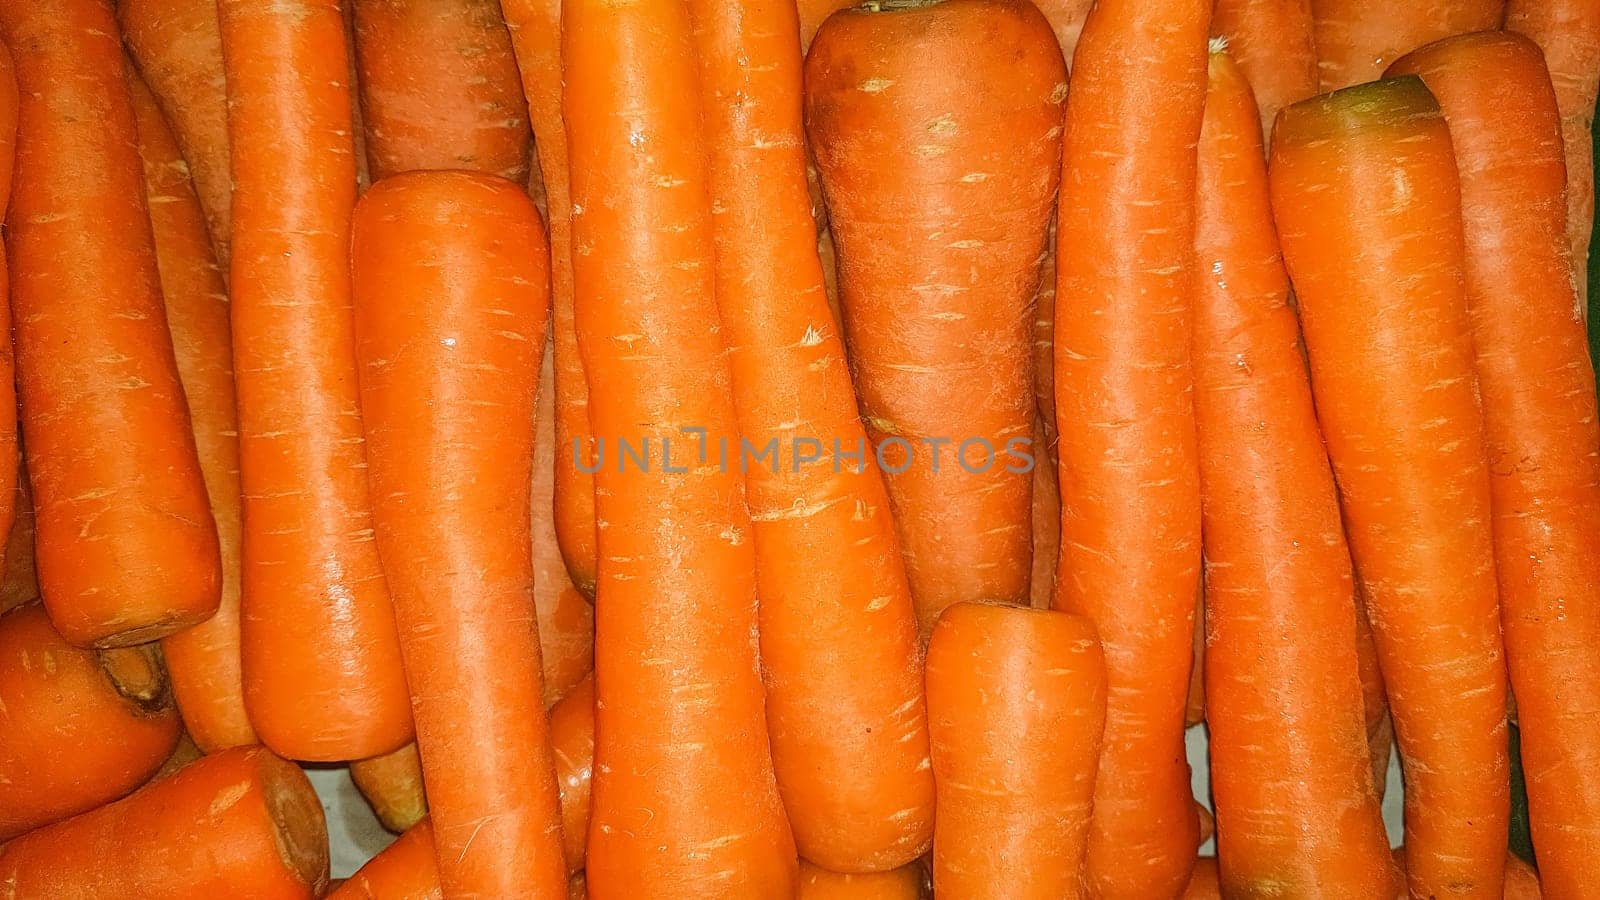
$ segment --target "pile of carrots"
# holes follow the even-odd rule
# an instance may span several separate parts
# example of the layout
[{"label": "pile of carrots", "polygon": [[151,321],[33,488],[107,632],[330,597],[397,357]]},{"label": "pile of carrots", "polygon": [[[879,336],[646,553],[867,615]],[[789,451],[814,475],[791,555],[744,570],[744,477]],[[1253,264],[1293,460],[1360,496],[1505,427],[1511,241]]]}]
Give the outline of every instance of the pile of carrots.
[{"label": "pile of carrots", "polygon": [[[1600,416],[1586,333],[1600,0],[539,0],[0,0],[0,296],[13,340],[1,343],[0,485],[0,896],[9,900],[283,898],[911,899],[1600,898]],[[395,841],[346,881],[331,881],[324,811],[299,763],[344,764]],[[1393,851],[1379,810],[1392,746],[1404,772],[1404,842]],[[1205,723],[1212,797],[1192,796],[1184,730]],[[1533,852],[1513,853],[1513,806],[1523,804]]]}]

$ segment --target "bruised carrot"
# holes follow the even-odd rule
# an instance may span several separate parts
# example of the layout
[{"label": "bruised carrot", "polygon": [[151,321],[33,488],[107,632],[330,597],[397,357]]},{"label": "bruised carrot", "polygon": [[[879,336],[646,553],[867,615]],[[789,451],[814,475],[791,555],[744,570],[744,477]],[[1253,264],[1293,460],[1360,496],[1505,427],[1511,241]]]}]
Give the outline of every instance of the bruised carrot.
[{"label": "bruised carrot", "polygon": [[1314,41],[1317,54],[1320,88],[1325,92],[1378,79],[1394,60],[1420,46],[1452,35],[1500,28],[1507,0],[1411,0],[1402,3],[1391,0],[1311,0],[1314,20]]},{"label": "bruised carrot", "polygon": [[550,736],[559,789],[566,864],[569,872],[583,868],[591,803],[591,792],[595,742],[594,735],[594,686],[592,677],[584,679],[551,708],[549,715]]},{"label": "bruised carrot", "polygon": [[405,832],[427,815],[427,801],[424,789],[420,757],[417,746],[413,741],[390,753],[350,763],[349,770],[352,781],[383,827],[392,832]]},{"label": "bruised carrot", "polygon": [[94,651],[71,646],[56,632],[42,607],[28,603],[0,616],[0,842],[29,830],[86,811],[123,796],[148,780],[176,746],[181,727],[158,655],[151,646]]},{"label": "bruised carrot", "polygon": [[323,813],[316,795],[302,770],[259,747],[235,748],[205,757],[171,777],[155,783],[118,802],[29,833],[0,848],[0,881],[18,897],[45,897],[72,900],[115,897],[159,897],[165,900],[215,900],[247,888],[252,900],[299,900],[319,896],[328,879],[328,847]]},{"label": "bruised carrot", "polygon": [[1363,586],[1396,727],[1406,780],[1406,841],[1413,850],[1408,882],[1413,896],[1497,897],[1501,892],[1509,810],[1504,658],[1499,625],[1490,523],[1490,488],[1462,275],[1462,217],[1450,136],[1437,104],[1419,78],[1403,77],[1343,90],[1291,106],[1281,113],[1274,134],[1270,174],[1273,207],[1287,267],[1296,291],[1316,407],[1338,483],[1353,560]]},{"label": "bruised carrot", "polygon": [[1418,75],[1437,98],[1447,121],[1458,166],[1466,250],[1465,283],[1488,454],[1496,573],[1509,670],[1515,691],[1533,837],[1545,886],[1556,896],[1582,896],[1594,883],[1594,859],[1600,855],[1600,688],[1600,539],[1591,528],[1600,518],[1600,427],[1586,333],[1572,287],[1563,202],[1564,156],[1556,97],[1538,45],[1516,33],[1488,32],[1451,38],[1422,48],[1394,63],[1390,73]]},{"label": "bruised carrot", "polygon": [[555,524],[554,501],[555,468],[558,451],[555,439],[554,365],[551,340],[546,343],[537,391],[534,428],[533,470],[530,480],[530,508],[535,600],[542,665],[543,703],[546,709],[560,699],[592,671],[594,655],[594,610],[571,582],[561,555]]},{"label": "bruised carrot", "polygon": [[382,180],[367,192],[356,208],[351,249],[356,347],[378,545],[392,590],[444,890],[451,896],[558,898],[565,890],[557,789],[543,710],[534,605],[529,500],[533,433],[505,423],[531,423],[549,302],[546,240],[536,209],[520,185],[480,173],[410,172]]},{"label": "bruised carrot", "polygon": [[1105,662],[1089,620],[1055,611],[963,603],[947,608],[930,639],[927,661],[927,698],[938,799],[932,866],[935,895],[979,900],[984,897],[1049,900],[1085,897],[1084,864],[1097,762],[1106,708]]},{"label": "bruised carrot", "polygon": [[1281,108],[1318,94],[1318,61],[1313,35],[1312,0],[1217,0],[1210,33],[1227,41],[1227,50],[1250,85],[1257,105],[1264,137],[1270,137],[1272,124]]},{"label": "bruised carrot", "polygon": [[397,839],[365,863],[351,878],[327,895],[327,900],[443,900],[432,825],[427,818],[422,818],[409,828]]},{"label": "bruised carrot", "polygon": [[394,750],[409,739],[412,731],[389,594],[373,539],[353,348],[349,270],[349,229],[356,188],[344,24],[336,0],[294,0],[265,4],[242,0],[220,0],[218,5],[228,83],[233,190],[232,316],[243,494],[242,651],[247,711],[264,744],[290,758],[329,761],[366,758]]},{"label": "bruised carrot", "polygon": [[924,875],[921,866],[915,863],[880,872],[851,874],[833,872],[801,859],[796,900],[922,900]]},{"label": "bruised carrot", "polygon": [[25,468],[19,459],[17,483],[13,493],[13,507],[16,513],[4,545],[3,568],[0,572],[0,613],[40,597],[34,565],[35,520]]},{"label": "bruised carrot", "polygon": [[1099,0],[1091,12],[1076,54],[1075,78],[1067,115],[1058,233],[1055,377],[1063,518],[1056,607],[1090,616],[1105,646],[1110,700],[1089,845],[1089,889],[1101,898],[1174,896],[1182,889],[1194,860],[1197,824],[1182,747],[1185,697],[1192,657],[1193,619],[1200,563],[1200,502],[1189,362],[1196,151],[1205,95],[1209,0]]},{"label": "bruised carrot", "polygon": [[957,601],[1028,602],[1031,552],[1031,479],[1027,464],[1033,423],[1032,303],[1059,166],[1059,138],[1067,75],[1047,21],[1032,4],[1018,0],[947,0],[933,4],[863,6],[836,14],[819,31],[806,62],[806,121],[823,180],[839,262],[845,330],[867,435],[883,468],[922,635],[926,637],[942,609]]},{"label": "bruised carrot", "polygon": [[[1032,568],[1030,579],[1030,607],[1041,609],[1050,609],[1054,597],[1056,573],[1059,559],[1060,515],[1060,499],[1056,466],[1051,463],[1045,451],[1041,450],[1033,465]],[[1034,437],[1036,448],[1047,448],[1042,418],[1036,418]]]},{"label": "bruised carrot", "polygon": [[1199,148],[1193,360],[1206,570],[1206,690],[1212,790],[1218,821],[1222,889],[1230,896],[1389,897],[1397,885],[1370,767],[1359,671],[1353,579],[1332,472],[1323,446],[1273,224],[1258,114],[1246,77],[1226,51],[1214,50]]},{"label": "bruised carrot", "polygon": [[38,568],[44,602],[62,636],[78,645],[123,646],[155,640],[211,617],[219,602],[218,538],[210,513],[164,313],[116,22],[105,0],[41,0],[0,5],[0,33],[12,50],[21,100],[14,185],[7,227],[19,389],[37,522]]}]

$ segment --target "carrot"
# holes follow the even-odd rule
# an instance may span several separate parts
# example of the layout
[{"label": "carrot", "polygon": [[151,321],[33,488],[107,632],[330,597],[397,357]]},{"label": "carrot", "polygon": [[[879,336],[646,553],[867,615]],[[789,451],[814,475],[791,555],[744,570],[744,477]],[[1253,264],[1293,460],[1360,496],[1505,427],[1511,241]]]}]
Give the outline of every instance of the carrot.
[{"label": "carrot", "polygon": [[594,749],[595,691],[592,677],[583,680],[562,698],[549,712],[550,733],[560,797],[566,865],[569,871],[583,869],[590,813]]},{"label": "carrot", "polygon": [[[1042,453],[1033,465],[1032,568],[1030,579],[1030,607],[1042,609],[1050,609],[1055,591],[1055,579],[1059,556],[1060,519],[1060,498],[1056,466]],[[1044,436],[1044,421],[1042,417],[1035,417],[1034,448],[1047,447],[1047,440]]]},{"label": "carrot", "polygon": [[151,646],[94,651],[68,645],[51,624],[42,606],[28,603],[0,616],[0,841],[115,800],[146,782],[173,750],[181,729],[157,651]]},{"label": "carrot", "polygon": [[825,189],[838,254],[845,327],[863,417],[886,481],[923,638],[945,606],[964,600],[1028,601],[1031,551],[1031,475],[1017,458],[1030,450],[1034,414],[1031,308],[1056,180],[1066,73],[1046,19],[1023,0],[946,0],[937,3],[862,7],[838,13],[821,28],[806,63],[806,119]]},{"label": "carrot", "polygon": [[963,603],[948,608],[935,628],[928,647],[927,688],[933,764],[939,796],[932,865],[934,890],[938,896],[1053,900],[1087,896],[1083,875],[1096,766],[1106,708],[1105,662],[1089,620],[1055,611]]},{"label": "carrot", "polygon": [[[1542,893],[1540,882],[1541,874],[1534,871],[1530,865],[1509,851],[1506,857],[1506,875],[1503,896],[1504,900],[1540,900]],[[1396,863],[1403,872],[1406,867],[1406,851],[1404,846],[1393,849],[1393,855]]]},{"label": "carrot", "polygon": [[592,671],[594,655],[594,610],[571,582],[561,555],[555,523],[554,494],[556,460],[559,452],[555,439],[554,356],[547,340],[537,390],[534,429],[534,454],[530,490],[530,506],[535,600],[542,665],[543,702],[546,709],[556,702]]},{"label": "carrot", "polygon": [[1180,900],[1221,900],[1220,872],[1217,857],[1200,857],[1196,862],[1189,882]]},{"label": "carrot", "polygon": [[1050,23],[1062,51],[1066,65],[1071,68],[1077,44],[1080,38],[1085,21],[1094,0],[1040,0],[1036,4]]},{"label": "carrot", "polygon": [[117,897],[159,897],[165,900],[202,900],[233,895],[246,886],[252,900],[297,900],[319,896],[328,879],[328,853],[325,823],[318,798],[301,770],[259,747],[235,748],[203,758],[171,777],[155,783],[118,802],[32,832],[0,848],[0,881],[17,897],[46,897],[64,900]]},{"label": "carrot", "polygon": [[405,832],[426,816],[428,810],[420,758],[417,746],[413,741],[393,752],[363,760],[352,761],[349,765],[351,779],[384,828],[395,833]]},{"label": "carrot", "polygon": [[422,818],[409,828],[396,840],[365,863],[350,879],[327,895],[327,900],[443,900],[432,825],[427,818]]},{"label": "carrot", "polygon": [[806,439],[823,448],[863,448],[865,438],[837,325],[827,306],[806,184],[801,104],[801,61],[794,5],[771,1],[732,7],[715,0],[691,0],[689,7],[695,30],[716,250],[715,293],[729,354],[740,439],[748,446],[773,448],[772,463],[742,465],[755,549],[762,668],[767,688],[767,718],[777,782],[800,855],[837,871],[881,871],[904,865],[926,852],[932,839],[934,788],[929,762],[917,623],[882,476],[868,464],[805,462]]},{"label": "carrot", "polygon": [[924,875],[920,865],[913,863],[882,872],[847,874],[833,872],[801,859],[798,886],[797,900],[922,900]]},{"label": "carrot", "polygon": [[351,250],[357,357],[378,545],[391,586],[443,885],[448,896],[560,897],[565,889],[557,788],[541,699],[528,496],[532,463],[532,428],[504,428],[506,422],[531,423],[549,301],[546,239],[536,209],[520,185],[476,172],[407,172],[375,183],[356,207]]},{"label": "carrot", "polygon": [[1314,22],[1314,35],[1321,91],[1329,91],[1378,79],[1394,60],[1420,46],[1456,34],[1499,28],[1502,20],[1507,0],[1412,0],[1406,3],[1389,0],[1311,0]]},{"label": "carrot", "polygon": [[1499,626],[1489,515],[1489,482],[1462,279],[1462,220],[1450,137],[1437,103],[1420,80],[1408,76],[1344,90],[1288,107],[1275,127],[1270,176],[1273,207],[1287,266],[1297,294],[1316,407],[1337,479],[1355,568],[1363,582],[1406,775],[1406,840],[1413,852],[1409,884],[1413,896],[1498,896],[1501,890],[1509,799],[1505,697],[1506,675]]},{"label": "carrot", "polygon": [[1105,646],[1110,689],[1104,757],[1100,761],[1088,861],[1089,889],[1100,897],[1170,897],[1181,891],[1195,856],[1197,825],[1182,748],[1185,695],[1192,660],[1193,619],[1200,564],[1200,502],[1189,362],[1196,151],[1205,94],[1209,0],[1100,0],[1091,12],[1076,54],[1076,77],[1067,116],[1058,234],[1055,376],[1063,516],[1056,607],[1090,616]]},{"label": "carrot", "polygon": [[[796,854],[773,774],[758,661],[755,556],[736,455],[722,452],[737,436],[731,377],[713,293],[714,239],[689,6],[670,0],[567,0],[562,9],[563,110],[569,141],[576,327],[588,382],[592,428],[612,459],[595,474],[600,566],[597,597],[595,764],[587,856],[588,891],[594,898],[789,898],[794,893]],[[623,443],[649,459],[622,460]],[[705,429],[698,462],[695,436],[683,429]],[[629,109],[626,118],[599,111]]]},{"label": "carrot", "polygon": [[[1034,300],[1034,385],[1036,406],[1042,430],[1035,433],[1036,446],[1043,447],[1041,460],[1047,457],[1049,463],[1038,468],[1054,470],[1058,464],[1054,379],[1054,333],[1056,285],[1055,230],[1053,224],[1048,232],[1046,246],[1040,256],[1040,277]],[[1056,475],[1053,470],[1049,478],[1054,479]],[[1036,568],[1040,563],[1035,559]]]},{"label": "carrot", "polygon": [[1318,61],[1313,36],[1312,0],[1217,0],[1210,33],[1226,40],[1228,52],[1251,86],[1260,117],[1263,137],[1270,137],[1272,125],[1279,109],[1318,94]]},{"label": "carrot", "polygon": [[1214,49],[1199,149],[1193,354],[1206,573],[1206,688],[1212,792],[1220,827],[1218,849],[1222,888],[1231,896],[1388,896],[1397,884],[1370,767],[1356,644],[1355,591],[1331,468],[1323,446],[1273,224],[1257,109],[1242,69],[1222,49]]},{"label": "carrot", "polygon": [[1567,233],[1570,240],[1573,279],[1581,310],[1587,315],[1587,276],[1590,240],[1593,227],[1594,197],[1593,123],[1600,84],[1600,0],[1507,0],[1504,29],[1529,36],[1541,49],[1553,83],[1565,149]]},{"label": "carrot", "polygon": [[1484,409],[1495,560],[1508,665],[1517,700],[1533,836],[1546,886],[1558,896],[1581,896],[1593,882],[1593,859],[1600,854],[1600,695],[1600,540],[1591,527],[1600,517],[1600,436],[1593,369],[1588,363],[1586,333],[1571,284],[1563,201],[1564,170],[1560,115],[1539,46],[1517,33],[1489,32],[1447,39],[1414,52],[1393,64],[1391,73],[1419,75],[1438,100],[1450,130],[1460,178],[1466,252],[1465,285],[1476,371]]},{"label": "carrot", "polygon": [[1393,732],[1376,644],[1367,610],[1366,594],[1358,580],[1356,594],[1356,645],[1359,675],[1362,687],[1364,720],[1368,737],[1369,753],[1375,788],[1381,800],[1385,793],[1390,752],[1393,744]]},{"label": "carrot", "polygon": [[220,602],[218,546],[165,319],[116,22],[105,0],[42,0],[0,5],[0,34],[12,49],[21,99],[15,177],[7,226],[18,378],[37,521],[38,568],[45,604],[66,640],[78,645],[123,646],[154,640],[205,620]]},{"label": "carrot", "polygon": [[0,613],[26,602],[40,598],[34,564],[35,519],[25,467],[19,458],[17,480],[13,495],[14,520],[5,541],[3,553],[3,569],[0,573]]},{"label": "carrot", "polygon": [[124,39],[141,73],[170,125],[205,215],[205,226],[224,276],[230,259],[231,190],[225,80],[216,0],[117,0],[116,8]]},{"label": "carrot", "polygon": [[[357,404],[348,261],[349,229],[356,187],[343,23],[336,0],[285,0],[274,4],[219,0],[233,152],[232,314],[243,492],[242,656],[247,711],[264,744],[290,758],[329,761],[365,758],[392,751],[411,738],[411,723],[389,596],[373,539],[365,453]],[[286,142],[284,127],[299,137]]]}]

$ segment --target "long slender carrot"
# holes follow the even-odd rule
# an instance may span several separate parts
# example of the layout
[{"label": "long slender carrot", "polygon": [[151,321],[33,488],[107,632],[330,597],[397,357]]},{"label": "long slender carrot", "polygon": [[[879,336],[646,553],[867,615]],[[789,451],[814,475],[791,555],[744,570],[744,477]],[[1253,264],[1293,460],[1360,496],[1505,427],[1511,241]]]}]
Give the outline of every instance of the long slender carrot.
[{"label": "long slender carrot", "polygon": [[1036,4],[1049,22],[1061,48],[1066,65],[1071,68],[1076,48],[1089,12],[1095,0],[1040,0]]},{"label": "long slender carrot", "polygon": [[15,178],[7,226],[18,377],[37,520],[38,566],[45,603],[62,636],[79,645],[117,646],[148,642],[202,621],[217,610],[220,581],[218,547],[163,308],[116,22],[105,0],[43,0],[0,5],[0,32],[13,54],[21,98]]},{"label": "long slender carrot", "polygon": [[229,102],[233,192],[232,314],[244,508],[242,648],[247,710],[264,743],[290,758],[330,761],[365,758],[395,750],[411,737],[410,715],[390,600],[373,537],[356,382],[348,260],[350,219],[356,188],[344,24],[336,0],[284,0],[275,4],[219,0]]},{"label": "long slender carrot", "polygon": [[549,712],[550,733],[561,803],[565,857],[568,871],[583,869],[590,813],[594,749],[595,691],[592,677],[583,680],[562,698]]},{"label": "long slender carrot", "polygon": [[1593,123],[1600,84],[1600,0],[1507,0],[1504,29],[1529,36],[1541,49],[1555,89],[1565,152],[1567,221],[1575,289],[1582,310],[1587,314],[1587,276],[1590,240],[1593,227],[1594,197]]},{"label": "long slender carrot", "polygon": [[806,63],[806,120],[823,181],[838,252],[844,321],[863,417],[887,485],[922,634],[926,637],[943,608],[958,601],[989,600],[1026,603],[1031,559],[1031,475],[1013,456],[1031,444],[1034,410],[1031,308],[1056,180],[1066,73],[1047,20],[1023,0],[946,0],[929,4],[863,6],[836,14],[819,31]]},{"label": "long slender carrot", "polygon": [[1263,135],[1268,138],[1277,113],[1281,108],[1318,94],[1318,61],[1313,33],[1312,0],[1217,0],[1210,33],[1226,40],[1228,52],[1251,86],[1260,117]]},{"label": "long slender carrot", "polygon": [[1488,32],[1451,38],[1422,48],[1394,63],[1390,74],[1417,74],[1437,98],[1448,124],[1459,170],[1466,251],[1465,283],[1488,451],[1495,558],[1508,665],[1516,698],[1533,836],[1546,889],[1556,897],[1580,897],[1594,886],[1594,859],[1600,855],[1600,537],[1592,530],[1600,515],[1600,424],[1584,325],[1574,301],[1563,199],[1564,173],[1560,115],[1541,52],[1534,42],[1516,33]]},{"label": "long slender carrot", "polygon": [[1370,768],[1357,652],[1354,584],[1331,469],[1322,442],[1273,224],[1257,112],[1246,77],[1226,51],[1214,51],[1199,149],[1193,366],[1202,494],[1207,606],[1206,687],[1212,790],[1218,821],[1222,888],[1231,896],[1389,896],[1397,885]]},{"label": "long slender carrot", "polygon": [[755,550],[762,670],[767,686],[767,717],[777,782],[801,856],[840,872],[896,869],[923,854],[932,841],[934,788],[929,759],[916,617],[881,474],[875,465],[806,461],[805,439],[823,447],[864,448],[865,438],[838,329],[826,302],[805,173],[800,54],[795,7],[785,0],[760,0],[735,8],[716,0],[692,0],[715,239],[715,292],[729,355],[740,439],[752,446],[775,448],[771,465],[743,465]]},{"label": "long slender carrot", "polygon": [[[577,331],[590,393],[590,421],[612,460],[595,474],[600,562],[596,614],[596,752],[587,857],[588,892],[595,898],[791,898],[798,863],[772,769],[758,660],[755,555],[737,458],[737,429],[730,374],[713,293],[714,240],[689,9],[677,0],[567,0],[562,7],[563,110],[569,141]],[[623,443],[644,457],[622,458]],[[703,444],[684,429],[703,429]]]},{"label": "long slender carrot", "polygon": [[1288,107],[1278,118],[1271,155],[1271,193],[1284,256],[1297,295],[1316,405],[1337,479],[1355,568],[1363,584],[1406,774],[1406,840],[1413,852],[1409,883],[1413,896],[1497,897],[1501,891],[1508,822],[1508,776],[1504,665],[1490,532],[1489,481],[1462,278],[1463,248],[1458,181],[1449,133],[1437,104],[1419,78],[1405,77],[1346,89]]},{"label": "long slender carrot", "polygon": [[536,609],[543,670],[543,703],[548,709],[592,671],[594,656],[594,610],[571,582],[561,554],[556,528],[554,502],[555,468],[559,452],[555,438],[554,362],[550,339],[544,352],[536,399],[533,467],[530,482],[530,509]]},{"label": "long slender carrot", "polygon": [[86,900],[93,898],[162,898],[166,900],[213,900],[247,891],[252,900],[297,900],[319,896],[328,879],[328,846],[321,805],[301,769],[258,747],[232,749],[200,759],[172,777],[154,783],[123,800],[17,838],[0,849],[0,882],[16,897]]},{"label": "long slender carrot", "polygon": [[428,814],[420,756],[417,746],[413,741],[390,753],[363,760],[352,761],[349,765],[350,778],[384,828],[395,833],[405,832]]},{"label": "long slender carrot", "polygon": [[838,873],[827,870],[803,859],[800,864],[797,900],[922,900],[924,875],[920,865],[913,863],[889,871],[869,873]]},{"label": "long slender carrot", "polygon": [[0,616],[0,841],[113,801],[143,784],[159,768],[178,740],[180,724],[158,655],[151,646],[95,651],[70,646],[54,629],[42,607],[29,603]]},{"label": "long slender carrot", "polygon": [[1104,755],[1100,763],[1089,849],[1090,890],[1103,897],[1176,896],[1186,882],[1196,849],[1197,825],[1182,748],[1185,696],[1192,656],[1193,616],[1200,564],[1200,502],[1189,362],[1196,149],[1205,99],[1208,0],[1099,0],[1091,12],[1076,54],[1076,74],[1067,116],[1058,234],[1055,376],[1063,516],[1056,608],[1089,615],[1105,646],[1110,689]]},{"label": "long slender carrot", "polygon": [[378,545],[392,590],[443,884],[447,896],[557,898],[565,893],[558,796],[543,708],[535,617],[528,491],[532,466],[532,428],[506,428],[504,423],[530,423],[549,307],[547,245],[536,209],[520,185],[481,173],[410,172],[376,182],[356,207],[351,250],[356,347]]},{"label": "long slender carrot", "polygon": [[430,820],[423,818],[404,832],[398,839],[374,856],[343,884],[327,895],[327,900],[443,900],[433,832]]},{"label": "long slender carrot", "polygon": [[1501,27],[1507,0],[1415,0],[1406,3],[1387,0],[1311,0],[1320,87],[1325,92],[1378,79],[1394,60],[1420,46],[1452,35]]},{"label": "long slender carrot", "polygon": [[1096,769],[1106,708],[1106,666],[1091,623],[1087,619],[1055,611],[962,602],[948,608],[937,623],[927,651],[927,688],[933,764],[939,796],[932,865],[935,895],[978,900],[982,898],[1057,900],[1087,896],[1084,870]]}]

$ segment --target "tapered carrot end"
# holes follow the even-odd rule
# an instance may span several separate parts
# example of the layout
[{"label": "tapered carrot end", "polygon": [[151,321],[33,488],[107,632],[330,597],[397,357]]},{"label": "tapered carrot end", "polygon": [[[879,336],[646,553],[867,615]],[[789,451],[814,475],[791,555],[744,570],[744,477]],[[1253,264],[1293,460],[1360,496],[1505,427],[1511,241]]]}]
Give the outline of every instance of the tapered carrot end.
[{"label": "tapered carrot end", "polygon": [[1371,82],[1320,95],[1285,108],[1279,114],[1273,132],[1274,148],[1292,147],[1338,140],[1353,134],[1378,129],[1421,132],[1442,126],[1442,113],[1436,100],[1419,77],[1408,75]]}]

